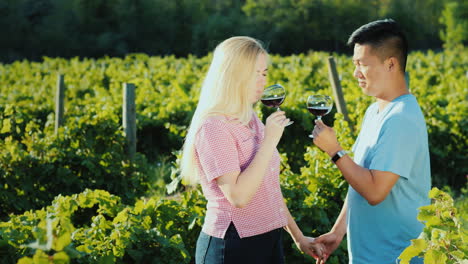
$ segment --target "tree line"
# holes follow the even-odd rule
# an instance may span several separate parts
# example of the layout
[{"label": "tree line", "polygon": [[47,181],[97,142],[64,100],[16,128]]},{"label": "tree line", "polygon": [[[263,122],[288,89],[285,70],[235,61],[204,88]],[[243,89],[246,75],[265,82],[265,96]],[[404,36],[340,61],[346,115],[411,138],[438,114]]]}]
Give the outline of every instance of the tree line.
[{"label": "tree line", "polygon": [[305,52],[311,49],[338,52],[351,52],[346,46],[347,39],[351,32],[361,25],[370,21],[383,18],[392,18],[401,24],[409,37],[411,49],[440,49],[444,41],[440,34],[449,23],[441,18],[444,10],[449,4],[455,5],[452,13],[455,24],[462,25],[462,31],[456,33],[466,44],[467,38],[468,2],[460,0],[261,0],[95,0],[0,0],[0,27],[2,31],[0,39],[0,62],[10,62],[23,59],[38,60],[43,56],[68,58],[76,56],[83,57],[122,56],[129,53],[142,52],[151,55],[165,55],[186,56],[190,54],[202,56],[209,52],[221,41],[233,35],[249,35],[264,41],[270,52],[284,55]]}]

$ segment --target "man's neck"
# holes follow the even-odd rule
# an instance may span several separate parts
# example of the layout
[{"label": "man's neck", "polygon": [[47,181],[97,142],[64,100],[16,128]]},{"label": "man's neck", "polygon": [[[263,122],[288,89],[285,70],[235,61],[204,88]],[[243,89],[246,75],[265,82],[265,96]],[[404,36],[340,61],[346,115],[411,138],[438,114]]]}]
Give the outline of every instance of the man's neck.
[{"label": "man's neck", "polygon": [[408,94],[409,94],[409,90],[408,90],[405,82],[400,83],[400,84],[393,89],[388,89],[388,93],[387,93],[382,96],[376,97],[377,99],[378,104],[379,108],[379,112],[380,112],[391,102],[395,99],[403,95]]}]

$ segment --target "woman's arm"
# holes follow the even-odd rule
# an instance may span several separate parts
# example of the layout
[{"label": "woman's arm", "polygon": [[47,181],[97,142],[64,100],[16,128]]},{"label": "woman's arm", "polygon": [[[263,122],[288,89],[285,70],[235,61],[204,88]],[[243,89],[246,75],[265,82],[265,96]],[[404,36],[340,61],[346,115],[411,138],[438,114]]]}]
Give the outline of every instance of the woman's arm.
[{"label": "woman's arm", "polygon": [[218,185],[225,196],[233,206],[241,208],[247,205],[254,195],[260,186],[266,173],[270,161],[283,132],[285,126],[289,121],[289,119],[285,117],[285,113],[282,111],[278,111],[269,116],[266,122],[264,139],[254,158],[248,167],[240,173],[235,172],[222,175],[216,179]]},{"label": "woman's arm", "polygon": [[284,205],[287,213],[288,223],[286,227],[285,225],[285,230],[290,234],[297,247],[303,252],[316,259],[323,259],[323,246],[320,244],[315,242],[315,238],[304,236],[302,232],[293,218],[289,210],[285,204]]}]

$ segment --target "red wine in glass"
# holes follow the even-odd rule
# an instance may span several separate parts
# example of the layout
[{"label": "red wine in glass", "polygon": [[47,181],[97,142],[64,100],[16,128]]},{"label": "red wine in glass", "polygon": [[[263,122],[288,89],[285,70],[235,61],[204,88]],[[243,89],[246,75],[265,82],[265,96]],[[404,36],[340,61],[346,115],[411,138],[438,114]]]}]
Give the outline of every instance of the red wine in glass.
[{"label": "red wine in glass", "polygon": [[327,114],[331,111],[331,106],[329,107],[315,106],[317,107],[309,107],[307,108],[309,112],[316,116],[321,117]]},{"label": "red wine in glass", "polygon": [[283,102],[285,98],[283,97],[275,97],[273,98],[262,98],[261,101],[265,106],[279,108],[279,107]]}]

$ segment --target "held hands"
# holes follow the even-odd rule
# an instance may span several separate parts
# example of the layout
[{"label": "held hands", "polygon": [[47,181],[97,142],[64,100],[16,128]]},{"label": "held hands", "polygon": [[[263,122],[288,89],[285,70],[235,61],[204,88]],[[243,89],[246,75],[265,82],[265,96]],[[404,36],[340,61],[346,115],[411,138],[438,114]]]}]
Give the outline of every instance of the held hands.
[{"label": "held hands", "polygon": [[324,234],[315,239],[315,242],[323,246],[323,258],[321,259],[316,259],[316,264],[321,264],[325,263],[331,254],[337,249],[341,242],[343,237],[341,237],[334,233],[330,232],[325,234]]},{"label": "held hands", "polygon": [[288,123],[291,120],[288,118],[286,118],[285,113],[284,111],[277,111],[273,113],[266,119],[265,130],[265,139],[272,140],[276,147],[281,137],[284,130],[284,128]]},{"label": "held hands", "polygon": [[316,124],[312,133],[314,137],[313,141],[315,145],[327,153],[331,156],[335,154],[337,151],[341,150],[341,148],[337,140],[336,134],[333,128],[329,127],[326,125],[320,120],[316,120],[315,123]]},{"label": "held hands", "polygon": [[301,251],[314,258],[317,260],[317,263],[323,263],[324,259],[325,246],[320,243],[316,242],[318,241],[311,237],[309,237],[303,236],[302,238],[297,241],[296,240],[296,245]]}]

